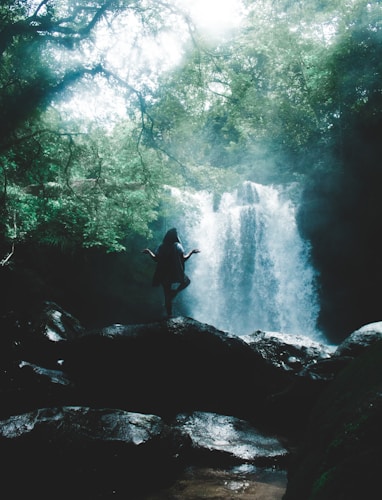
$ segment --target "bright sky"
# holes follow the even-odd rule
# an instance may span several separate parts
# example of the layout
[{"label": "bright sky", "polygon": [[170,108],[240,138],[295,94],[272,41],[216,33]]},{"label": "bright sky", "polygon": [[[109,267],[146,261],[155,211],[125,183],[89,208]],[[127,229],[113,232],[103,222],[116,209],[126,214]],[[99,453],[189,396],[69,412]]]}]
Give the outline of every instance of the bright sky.
[{"label": "bright sky", "polygon": [[[85,56],[90,60],[97,59],[97,55],[107,61],[109,68],[134,86],[141,84],[151,86],[155,81],[156,75],[180,62],[182,51],[182,33],[178,31],[165,31],[153,38],[148,38],[138,47],[134,45],[134,40],[139,38],[142,26],[131,16],[126,17],[120,16],[113,24],[113,34],[111,38],[108,23],[99,28],[96,42]],[[239,27],[241,18],[239,13],[243,11],[241,0],[173,0],[185,10],[189,12],[191,17],[197,28],[205,37],[215,40],[225,35],[234,28]],[[104,85],[97,90],[87,89],[83,86],[82,91],[75,94],[70,101],[61,104],[61,110],[69,115],[85,118],[111,122],[113,116],[124,116],[125,110],[122,96],[116,95],[109,91]],[[128,22],[129,30],[125,29]]]},{"label": "bright sky", "polygon": [[207,32],[211,35],[220,35],[229,30],[236,27],[240,24],[240,20],[241,0],[180,0],[183,6],[189,10],[194,21],[200,29]]}]

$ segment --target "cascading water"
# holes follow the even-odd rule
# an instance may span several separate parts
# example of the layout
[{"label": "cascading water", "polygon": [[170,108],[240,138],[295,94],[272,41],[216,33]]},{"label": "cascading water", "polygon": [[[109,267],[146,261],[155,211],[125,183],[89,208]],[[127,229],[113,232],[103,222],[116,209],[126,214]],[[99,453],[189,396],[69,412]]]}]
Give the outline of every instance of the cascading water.
[{"label": "cascading water", "polygon": [[188,309],[186,313],[198,320],[238,335],[245,335],[256,330],[275,331],[307,336],[318,340],[321,336],[316,329],[316,321],[319,310],[315,290],[315,274],[309,262],[309,248],[299,235],[295,218],[296,208],[290,199],[286,199],[276,187],[246,182],[233,193],[223,194],[217,207],[213,195],[207,192],[187,193],[172,188],[172,194],[187,207],[184,217],[178,224],[187,251],[191,245],[200,248],[201,253],[191,258],[186,265],[192,284],[184,293],[182,300]]}]

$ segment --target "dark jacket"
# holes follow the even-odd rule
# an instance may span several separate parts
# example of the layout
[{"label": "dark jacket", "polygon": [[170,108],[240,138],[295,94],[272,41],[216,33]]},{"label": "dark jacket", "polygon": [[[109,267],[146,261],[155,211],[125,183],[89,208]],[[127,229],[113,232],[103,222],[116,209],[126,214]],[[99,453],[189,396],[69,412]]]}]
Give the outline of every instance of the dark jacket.
[{"label": "dark jacket", "polygon": [[162,243],[155,252],[157,266],[153,278],[153,286],[157,286],[162,284],[183,283],[186,279],[185,271],[184,250],[181,244],[175,229],[171,229],[166,234]]}]

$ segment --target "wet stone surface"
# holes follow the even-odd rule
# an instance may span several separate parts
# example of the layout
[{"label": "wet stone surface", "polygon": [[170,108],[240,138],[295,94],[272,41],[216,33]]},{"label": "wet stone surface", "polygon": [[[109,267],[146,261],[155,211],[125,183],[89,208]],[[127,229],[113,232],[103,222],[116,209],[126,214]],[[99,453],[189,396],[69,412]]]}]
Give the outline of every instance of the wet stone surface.
[{"label": "wet stone surface", "polygon": [[268,436],[258,431],[247,422],[231,416],[222,415],[206,412],[194,412],[191,414],[181,414],[177,416],[176,423],[183,434],[187,434],[191,441],[194,451],[203,450],[221,454],[243,462],[249,462],[258,465],[260,464],[275,465],[285,461],[289,453],[275,436]]}]

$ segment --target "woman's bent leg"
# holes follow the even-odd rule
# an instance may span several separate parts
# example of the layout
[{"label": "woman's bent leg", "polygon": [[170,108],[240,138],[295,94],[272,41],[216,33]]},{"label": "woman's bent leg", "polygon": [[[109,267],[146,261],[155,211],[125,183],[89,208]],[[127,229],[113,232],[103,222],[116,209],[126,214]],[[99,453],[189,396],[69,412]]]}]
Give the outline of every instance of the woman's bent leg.
[{"label": "woman's bent leg", "polygon": [[180,284],[176,290],[176,294],[183,290],[187,287],[188,287],[191,282],[188,276],[185,276],[185,278],[183,282],[181,283]]}]

